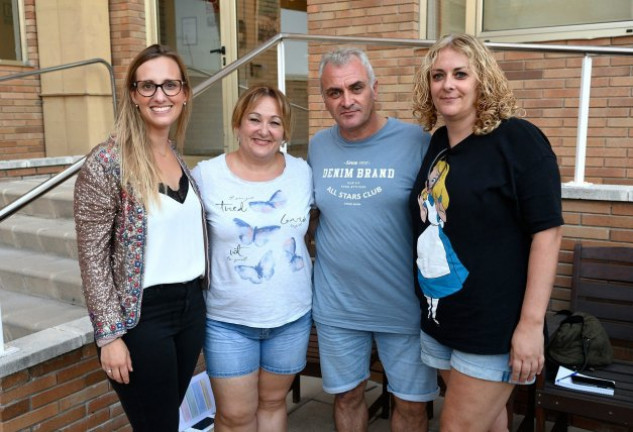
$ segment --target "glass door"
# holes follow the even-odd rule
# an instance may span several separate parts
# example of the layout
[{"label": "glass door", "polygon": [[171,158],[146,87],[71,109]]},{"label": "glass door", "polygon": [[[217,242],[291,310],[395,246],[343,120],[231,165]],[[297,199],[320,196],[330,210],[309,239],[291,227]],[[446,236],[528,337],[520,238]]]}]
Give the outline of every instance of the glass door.
[{"label": "glass door", "polygon": [[[235,31],[230,31],[230,27],[235,27],[234,10],[231,11],[233,1],[207,0],[158,0],[158,37],[160,42],[175,48],[183,59],[188,68],[191,89],[211,76],[236,57],[230,48],[236,44],[229,39],[234,38]],[[229,77],[211,86],[211,87],[195,98],[191,121],[188,128],[184,151],[187,156],[199,156],[205,158],[223,153],[231,141],[230,115],[226,114],[226,106],[233,107],[237,93],[236,85]]]}]

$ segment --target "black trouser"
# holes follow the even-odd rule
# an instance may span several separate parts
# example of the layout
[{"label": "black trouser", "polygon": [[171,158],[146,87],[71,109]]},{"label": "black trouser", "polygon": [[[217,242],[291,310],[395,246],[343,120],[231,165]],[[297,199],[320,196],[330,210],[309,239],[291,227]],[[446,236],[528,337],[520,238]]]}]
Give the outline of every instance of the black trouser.
[{"label": "black trouser", "polygon": [[206,310],[201,288],[201,281],[197,279],[186,283],[151,286],[145,289],[143,295],[140,320],[136,327],[130,329],[123,339],[130,352],[133,370],[129,384],[122,384],[109,380],[118,395],[124,410],[135,432],[177,432],[179,424],[179,408],[184,397],[201,351],[204,339]]}]

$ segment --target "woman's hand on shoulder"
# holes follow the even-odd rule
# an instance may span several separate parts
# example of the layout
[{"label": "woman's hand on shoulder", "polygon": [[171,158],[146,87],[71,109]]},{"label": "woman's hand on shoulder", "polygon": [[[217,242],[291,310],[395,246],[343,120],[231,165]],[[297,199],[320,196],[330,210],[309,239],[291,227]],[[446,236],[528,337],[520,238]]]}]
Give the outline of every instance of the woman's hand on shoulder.
[{"label": "woman's hand on shoulder", "polygon": [[118,338],[101,348],[101,362],[102,368],[110,378],[119,383],[124,384],[128,384],[130,380],[130,374],[133,370],[130,354],[125,343],[121,338]]}]

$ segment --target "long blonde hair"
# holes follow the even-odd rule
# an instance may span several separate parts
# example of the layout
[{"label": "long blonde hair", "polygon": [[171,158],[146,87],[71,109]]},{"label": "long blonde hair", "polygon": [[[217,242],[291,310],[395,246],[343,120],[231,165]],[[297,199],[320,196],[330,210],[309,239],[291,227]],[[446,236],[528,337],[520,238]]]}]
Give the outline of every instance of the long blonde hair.
[{"label": "long blonde hair", "polygon": [[189,81],[185,65],[177,53],[164,45],[154,44],[144,49],[133,59],[128,68],[123,90],[121,104],[114,128],[114,138],[120,150],[121,179],[122,187],[135,196],[141,203],[146,204],[150,201],[157,202],[160,179],[147,133],[147,127],[132,98],[132,94],[135,90],[136,72],[139,67],[147,61],[161,57],[166,57],[175,61],[179,67],[183,83],[183,90],[186,95],[186,102],[177,121],[175,136],[176,148],[182,149],[191,111],[191,102],[192,96],[188,86]]},{"label": "long blonde hair", "polygon": [[472,132],[477,135],[485,135],[496,129],[502,120],[512,117],[518,109],[515,98],[510,88],[508,80],[489,49],[479,40],[471,35],[463,34],[451,34],[440,39],[430,48],[417,71],[414,81],[413,110],[413,115],[426,130],[430,131],[436,126],[438,119],[438,113],[433,103],[430,91],[430,72],[441,50],[449,47],[462,54],[468,58],[470,66],[478,82],[478,95],[476,105],[476,119]]}]

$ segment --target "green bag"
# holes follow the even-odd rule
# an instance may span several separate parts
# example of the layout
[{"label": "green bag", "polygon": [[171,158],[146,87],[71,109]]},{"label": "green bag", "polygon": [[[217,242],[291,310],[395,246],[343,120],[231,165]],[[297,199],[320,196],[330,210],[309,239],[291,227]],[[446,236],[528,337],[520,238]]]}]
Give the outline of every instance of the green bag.
[{"label": "green bag", "polygon": [[582,312],[561,311],[556,314],[566,316],[552,335],[548,344],[546,351],[548,358],[556,364],[581,371],[590,368],[596,368],[606,366],[613,362],[613,352],[609,338],[603,326],[595,316]]}]

